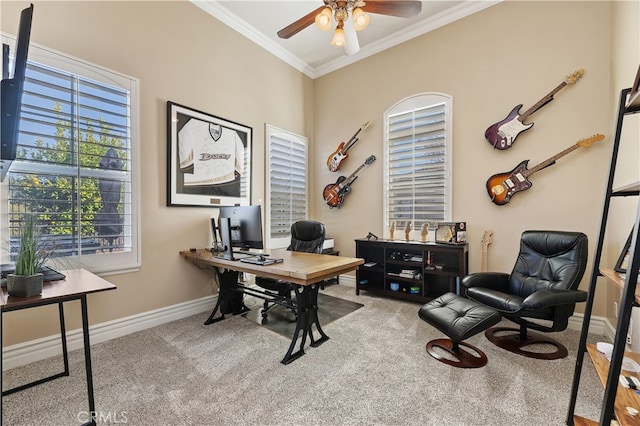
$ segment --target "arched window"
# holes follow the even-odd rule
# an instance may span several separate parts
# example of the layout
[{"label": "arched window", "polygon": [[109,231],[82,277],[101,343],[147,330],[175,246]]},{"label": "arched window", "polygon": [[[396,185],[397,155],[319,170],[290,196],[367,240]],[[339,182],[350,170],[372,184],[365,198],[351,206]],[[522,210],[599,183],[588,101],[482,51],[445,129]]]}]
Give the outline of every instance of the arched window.
[{"label": "arched window", "polygon": [[414,229],[418,229],[425,223],[451,220],[452,110],[452,97],[446,94],[434,93],[423,93],[406,98],[395,104],[384,113],[384,150],[385,172],[384,180],[385,208],[383,229],[387,230],[394,221],[397,228],[402,230],[410,220]]}]

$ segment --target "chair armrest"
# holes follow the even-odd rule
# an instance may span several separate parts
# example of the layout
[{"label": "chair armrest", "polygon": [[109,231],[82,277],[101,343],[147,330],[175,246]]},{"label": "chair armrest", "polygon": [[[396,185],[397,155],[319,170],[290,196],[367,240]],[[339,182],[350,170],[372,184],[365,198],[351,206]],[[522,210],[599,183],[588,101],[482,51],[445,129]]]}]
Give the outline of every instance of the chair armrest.
[{"label": "chair armrest", "polygon": [[587,292],[579,290],[542,290],[532,294],[525,299],[522,304],[522,309],[535,310],[542,309],[553,306],[573,304],[586,301],[587,297]]},{"label": "chair armrest", "polygon": [[460,283],[466,288],[477,287],[481,287],[499,291],[504,291],[508,283],[509,274],[497,272],[482,272],[478,273],[475,273],[465,276]]}]

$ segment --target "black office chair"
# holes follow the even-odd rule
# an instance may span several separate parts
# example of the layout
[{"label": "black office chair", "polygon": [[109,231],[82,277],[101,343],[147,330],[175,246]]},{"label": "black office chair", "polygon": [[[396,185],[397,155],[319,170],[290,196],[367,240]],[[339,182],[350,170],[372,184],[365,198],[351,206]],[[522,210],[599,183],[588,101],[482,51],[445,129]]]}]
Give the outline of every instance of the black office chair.
[{"label": "black office chair", "polygon": [[[287,250],[292,251],[312,253],[321,253],[323,243],[325,239],[326,231],[324,224],[311,220],[302,220],[294,223],[291,227],[291,240]],[[274,305],[281,304],[288,307],[296,316],[297,313],[292,295],[296,288],[296,285],[286,281],[257,276],[255,285],[275,293],[274,296],[277,301],[265,300],[262,311],[262,317],[263,321],[267,319],[267,313]]]},{"label": "black office chair", "polygon": [[[503,349],[532,358],[543,359],[557,359],[567,357],[568,350],[560,343],[539,333],[527,333],[528,328],[544,332],[553,332],[565,330],[577,302],[585,302],[588,293],[577,289],[583,276],[587,262],[588,242],[586,234],[575,232],[547,231],[525,231],[522,235],[518,258],[511,274],[490,272],[484,273],[474,273],[463,278],[462,282],[468,298],[494,309],[504,317],[520,325],[520,328],[495,327],[487,330],[485,334],[490,341]],[[541,345],[555,345],[555,352],[539,352],[525,349],[528,345]],[[531,349],[542,349],[537,346]]]}]

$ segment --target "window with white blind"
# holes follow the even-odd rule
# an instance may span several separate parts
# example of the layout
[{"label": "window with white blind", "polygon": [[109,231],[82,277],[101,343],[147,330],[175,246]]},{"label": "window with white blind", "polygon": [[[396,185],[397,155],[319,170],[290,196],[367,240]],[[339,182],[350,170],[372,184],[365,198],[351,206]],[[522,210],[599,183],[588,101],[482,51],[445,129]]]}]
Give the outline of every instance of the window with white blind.
[{"label": "window with white blind", "polygon": [[99,273],[130,271],[140,266],[137,151],[137,80],[31,44],[22,102],[20,127],[16,159],[2,185],[2,227],[8,231],[8,242],[11,261],[19,242],[20,229],[27,213],[35,216],[44,247],[54,258],[53,265],[83,267]]},{"label": "window with white blind", "polygon": [[384,115],[385,173],[385,208],[383,229],[388,230],[393,222],[397,229],[404,229],[410,220],[412,224],[412,229],[420,229],[423,224],[451,220],[451,182],[452,98],[448,95],[433,93],[424,93],[407,98],[392,106]]},{"label": "window with white blind", "polygon": [[267,172],[266,231],[267,248],[280,248],[287,247],[290,242],[290,229],[292,224],[297,221],[307,219],[308,201],[307,157],[308,145],[307,138],[267,124],[266,128],[267,148],[266,168]]}]

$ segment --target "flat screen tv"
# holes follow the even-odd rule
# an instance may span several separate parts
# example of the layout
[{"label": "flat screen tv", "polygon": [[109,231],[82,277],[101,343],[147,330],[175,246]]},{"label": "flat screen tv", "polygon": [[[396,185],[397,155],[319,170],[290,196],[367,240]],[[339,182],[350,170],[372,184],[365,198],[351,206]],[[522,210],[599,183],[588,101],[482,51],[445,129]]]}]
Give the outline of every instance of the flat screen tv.
[{"label": "flat screen tv", "polygon": [[21,13],[19,28],[16,40],[12,74],[9,69],[9,58],[10,54],[9,47],[3,44],[3,77],[0,87],[0,149],[0,180],[3,180],[12,162],[16,156],[22,99],[23,94],[32,21],[34,7],[32,3],[28,8],[24,9]]}]

